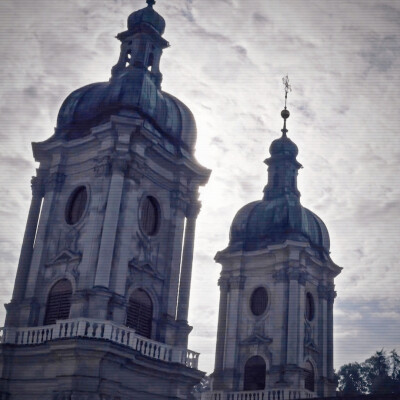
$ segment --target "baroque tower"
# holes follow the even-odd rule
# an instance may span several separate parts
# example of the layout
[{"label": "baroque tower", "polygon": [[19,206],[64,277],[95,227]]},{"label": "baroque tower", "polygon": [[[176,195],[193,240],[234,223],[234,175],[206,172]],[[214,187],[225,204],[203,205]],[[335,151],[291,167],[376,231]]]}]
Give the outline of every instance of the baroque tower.
[{"label": "baroque tower", "polygon": [[108,82],[91,84],[75,91],[67,97],[60,109],[54,135],[46,141],[32,144],[34,157],[40,165],[32,182],[32,200],[20,257],[12,300],[7,306],[7,314],[1,348],[0,398],[23,399],[144,399],[187,399],[191,388],[205,375],[197,370],[198,354],[187,349],[188,336],[191,329],[187,322],[196,220],[200,208],[198,187],[207,183],[210,173],[195,160],[196,126],[192,113],[181,101],[161,90],[160,60],[163,50],[170,45],[163,37],[166,22],[153,8],[154,0],[147,0],[147,6],[128,17],[128,29],[117,36],[121,43],[121,54]]},{"label": "baroque tower", "polygon": [[[329,255],[329,235],[326,227],[319,217],[301,205],[297,182],[297,173],[302,166],[297,160],[298,148],[287,136],[286,121],[289,116],[285,100],[285,108],[281,114],[284,120],[281,138],[273,141],[270,147],[270,156],[265,162],[268,167],[268,183],[264,189],[264,198],[244,206],[236,215],[230,228],[230,241],[228,247],[216,255],[215,260],[221,264],[219,316],[215,368],[212,378],[213,385],[212,392],[204,394],[204,399],[211,400],[242,399],[288,399],[335,395],[333,363],[333,304],[336,294],[334,290],[334,279],[342,269],[334,264]],[[286,77],[285,82],[286,96],[290,88]]]}]

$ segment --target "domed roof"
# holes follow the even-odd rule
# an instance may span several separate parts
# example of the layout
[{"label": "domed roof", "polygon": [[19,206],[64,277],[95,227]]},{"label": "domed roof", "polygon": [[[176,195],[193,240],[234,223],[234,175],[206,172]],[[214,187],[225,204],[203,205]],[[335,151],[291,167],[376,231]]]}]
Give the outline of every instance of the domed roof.
[{"label": "domed roof", "polygon": [[150,25],[157,30],[160,35],[164,34],[166,24],[164,18],[155,11],[152,6],[155,2],[150,0],[148,2],[148,6],[140,10],[133,12],[128,18],[128,30],[132,31],[141,24],[144,23]]},{"label": "domed roof", "polygon": [[330,242],[328,231],[325,225],[319,217],[301,205],[299,200],[289,196],[283,196],[269,200],[262,200],[253,202],[248,204],[238,211],[231,226],[230,233],[230,241],[228,249],[232,251],[239,250],[245,250],[250,251],[264,248],[271,244],[283,243],[287,239],[309,242],[312,247],[329,254]]},{"label": "domed roof", "polygon": [[197,133],[195,121],[193,115],[188,107],[170,94],[161,91],[154,82],[150,75],[143,69],[137,68],[127,68],[108,82],[96,83],[85,86],[71,93],[63,103],[58,114],[56,136],[70,140],[87,134],[92,127],[106,121],[111,114],[116,115],[125,110],[132,110],[149,119],[162,134],[174,144],[185,147],[189,151],[194,151]]},{"label": "domed roof", "polygon": [[274,140],[271,144],[269,151],[270,151],[271,156],[280,156],[278,155],[296,157],[298,154],[298,148],[296,144],[290,140],[287,136],[284,135],[278,139]]}]

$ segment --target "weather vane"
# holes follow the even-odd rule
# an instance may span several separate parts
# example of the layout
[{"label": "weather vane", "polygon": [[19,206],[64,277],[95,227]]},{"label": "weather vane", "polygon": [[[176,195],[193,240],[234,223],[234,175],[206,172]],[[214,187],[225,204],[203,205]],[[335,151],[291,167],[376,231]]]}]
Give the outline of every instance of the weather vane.
[{"label": "weather vane", "polygon": [[288,73],[286,76],[282,78],[282,81],[284,85],[285,91],[285,110],[287,106],[287,98],[288,92],[291,92],[292,90],[291,86],[289,83]]},{"label": "weather vane", "polygon": [[284,125],[282,131],[284,137],[286,137],[286,135],[288,131],[286,127],[286,121],[288,117],[289,119],[290,113],[287,109],[287,98],[288,92],[292,91],[291,86],[289,83],[289,79],[287,74],[286,76],[282,78],[282,81],[284,85],[285,95],[285,106],[283,111],[282,109],[281,115],[284,120]]}]

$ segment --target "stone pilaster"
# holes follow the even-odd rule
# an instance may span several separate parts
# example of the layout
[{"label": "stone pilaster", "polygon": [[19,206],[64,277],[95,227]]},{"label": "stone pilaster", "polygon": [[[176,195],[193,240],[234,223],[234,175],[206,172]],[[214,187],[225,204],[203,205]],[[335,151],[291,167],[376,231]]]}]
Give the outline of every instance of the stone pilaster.
[{"label": "stone pilaster", "polygon": [[[32,177],[31,185],[32,191],[32,198],[25,230],[18,267],[13,294],[12,301],[17,302],[21,301],[24,297],[26,285],[27,281],[32,258],[35,236],[38,224],[41,205],[44,194],[44,187],[42,179],[38,177]],[[39,170],[37,174],[41,174]]]},{"label": "stone pilaster", "polygon": [[329,287],[327,302],[327,314],[328,322],[327,320],[328,325],[327,327],[328,331],[327,346],[328,347],[327,352],[327,361],[328,379],[332,381],[334,380],[334,371],[333,367],[334,363],[333,354],[333,311],[334,300],[337,294],[334,290],[334,286]]},{"label": "stone pilaster", "polygon": [[224,384],[226,388],[231,388],[231,390],[238,390],[238,383],[236,373],[237,363],[239,359],[238,354],[239,349],[238,336],[238,324],[242,294],[245,284],[245,276],[235,276],[230,278],[229,283],[229,302],[226,320],[227,327],[226,332],[224,354],[224,365],[223,369],[224,373]]},{"label": "stone pilaster", "polygon": [[33,251],[31,265],[27,282],[25,298],[31,298],[35,295],[37,278],[39,271],[39,269],[43,262],[45,239],[48,228],[51,215],[58,193],[61,192],[65,179],[65,175],[61,173],[57,172],[50,175],[46,181],[44,187],[45,193],[38,227],[37,229],[35,243]]},{"label": "stone pilaster", "polygon": [[108,196],[106,212],[103,224],[103,228],[100,247],[95,280],[95,286],[108,288],[110,283],[110,275],[115,246],[115,242],[119,218],[120,208],[123,189],[125,172],[127,171],[128,163],[125,157],[117,154],[112,163],[112,173]]},{"label": "stone pilaster", "polygon": [[215,366],[215,374],[223,370],[223,359],[226,334],[227,312],[227,306],[229,286],[229,282],[227,278],[221,277],[218,282],[220,289],[219,317],[218,322],[217,341],[216,345]]},{"label": "stone pilaster", "polygon": [[288,316],[287,339],[287,364],[297,365],[299,358],[298,354],[300,345],[299,341],[300,323],[299,307],[300,301],[300,282],[303,276],[298,268],[289,268],[288,273],[289,285],[288,308]]},{"label": "stone pilaster", "polygon": [[327,377],[327,360],[328,348],[327,344],[328,338],[328,311],[327,307],[328,291],[326,285],[322,284],[319,284],[318,289],[319,318],[319,347],[321,354],[319,366],[319,374],[324,377]]},{"label": "stone pilaster", "polygon": [[196,200],[189,205],[187,211],[187,217],[185,231],[184,244],[182,258],[178,301],[177,318],[178,321],[187,321],[189,306],[190,289],[191,283],[192,268],[196,223],[197,217],[201,207],[200,203]]}]

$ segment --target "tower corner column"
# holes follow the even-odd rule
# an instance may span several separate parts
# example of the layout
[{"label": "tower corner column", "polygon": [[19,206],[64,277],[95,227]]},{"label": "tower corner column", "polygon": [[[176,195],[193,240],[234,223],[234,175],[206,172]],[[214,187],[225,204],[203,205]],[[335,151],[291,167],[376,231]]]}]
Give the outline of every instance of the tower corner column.
[{"label": "tower corner column", "polygon": [[177,339],[177,345],[185,347],[187,346],[188,334],[188,327],[187,322],[188,318],[190,293],[192,270],[194,247],[195,233],[197,217],[200,211],[201,204],[197,199],[193,201],[188,205],[186,213],[186,223],[183,249],[181,267],[177,312],[177,321],[182,327]]},{"label": "tower corner column", "polygon": [[36,177],[32,177],[31,183],[32,197],[28,216],[24,235],[21,250],[11,303],[9,305],[6,320],[6,326],[14,326],[17,322],[17,315],[15,307],[24,298],[33,252],[35,239],[40,213],[41,206],[45,191],[41,172],[39,169]]}]

